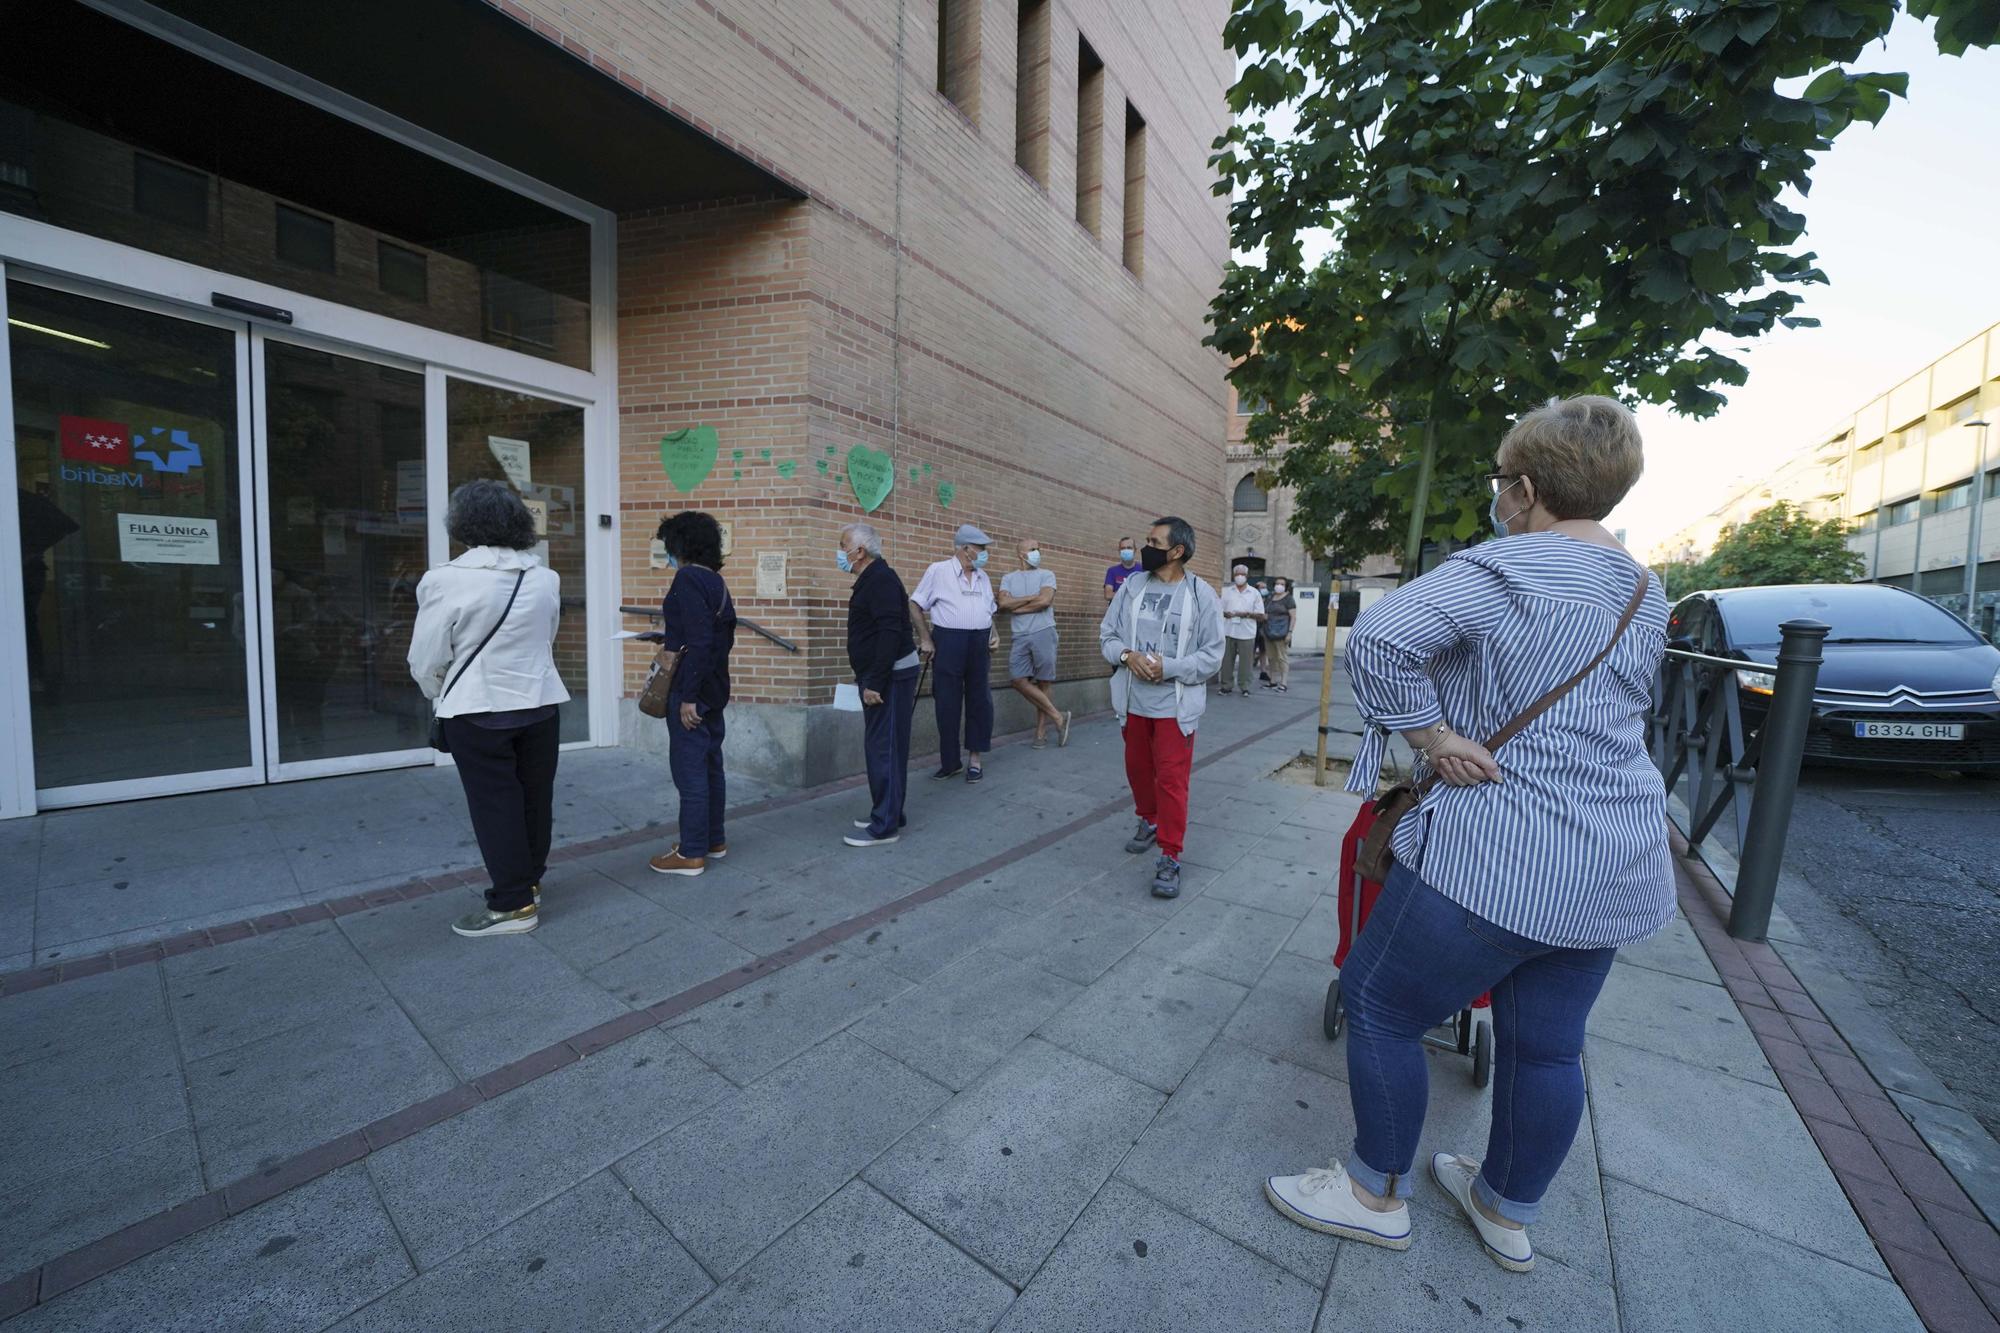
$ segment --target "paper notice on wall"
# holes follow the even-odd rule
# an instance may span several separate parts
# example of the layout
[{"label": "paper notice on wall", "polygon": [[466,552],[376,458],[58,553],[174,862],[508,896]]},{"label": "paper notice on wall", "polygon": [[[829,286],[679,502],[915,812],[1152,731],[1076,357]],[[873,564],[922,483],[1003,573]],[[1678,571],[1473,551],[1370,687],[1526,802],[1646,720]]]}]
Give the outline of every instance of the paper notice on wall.
[{"label": "paper notice on wall", "polygon": [[401,460],[396,463],[396,508],[399,518],[423,516],[427,507],[427,496],[424,464],[422,460]]},{"label": "paper notice on wall", "polygon": [[126,562],[214,565],[220,564],[219,519],[121,514],[117,515],[120,544],[120,559]]},{"label": "paper notice on wall", "polygon": [[732,533],[732,525],[728,522],[718,522],[721,538],[721,552],[725,557],[733,554]]},{"label": "paper notice on wall", "polygon": [[342,515],[327,515],[322,522],[323,553],[327,555],[344,555],[347,551],[345,521]]},{"label": "paper notice on wall", "polygon": [[533,550],[534,558],[544,567],[549,567],[550,563],[549,554],[549,543],[545,540],[537,543]]},{"label": "paper notice on wall", "polygon": [[667,568],[667,560],[663,542],[656,538],[649,543],[649,556],[648,560],[649,568],[656,570],[662,570]]},{"label": "paper notice on wall", "polygon": [[489,449],[502,468],[509,481],[519,490],[525,491],[532,483],[530,453],[530,444],[526,441],[495,436],[488,436]]},{"label": "paper notice on wall", "polygon": [[535,535],[539,538],[546,538],[549,530],[548,516],[549,510],[548,502],[543,499],[529,498],[522,501],[533,519]]},{"label": "paper notice on wall", "polygon": [[756,553],[755,562],[756,595],[761,598],[780,598],[786,596],[787,578],[787,553],[783,551],[761,551]]}]

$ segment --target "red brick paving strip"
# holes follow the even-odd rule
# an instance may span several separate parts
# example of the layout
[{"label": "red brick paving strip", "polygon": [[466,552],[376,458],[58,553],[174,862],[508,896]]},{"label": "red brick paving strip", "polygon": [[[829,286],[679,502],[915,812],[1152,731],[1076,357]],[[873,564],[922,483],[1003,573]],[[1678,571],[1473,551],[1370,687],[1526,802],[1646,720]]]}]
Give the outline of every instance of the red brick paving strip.
[{"label": "red brick paving strip", "polygon": [[1726,931],[1729,895],[1675,831],[1681,907],[1894,1277],[1932,1333],[1993,1333],[2000,1328],[2000,1234],[1968,1197],[1807,994],[1783,959],[1768,943],[1737,941]]},{"label": "red brick paving strip", "polygon": [[[640,1010],[622,1015],[327,1142],[316,1145],[243,1178],[151,1216],[0,1283],[0,1322],[39,1304],[412,1135],[803,960],[1049,846],[1127,807],[1122,796],[1017,846],[860,915]],[[862,784],[857,777],[732,811],[732,820],[798,803]],[[1264,739],[1300,720],[1295,712],[1283,720],[1220,749],[1196,763],[1197,770]],[[650,840],[654,833],[650,829],[579,845],[570,858]],[[405,890],[426,886],[408,896],[437,891],[421,880]],[[340,914],[339,900],[325,905]]]}]

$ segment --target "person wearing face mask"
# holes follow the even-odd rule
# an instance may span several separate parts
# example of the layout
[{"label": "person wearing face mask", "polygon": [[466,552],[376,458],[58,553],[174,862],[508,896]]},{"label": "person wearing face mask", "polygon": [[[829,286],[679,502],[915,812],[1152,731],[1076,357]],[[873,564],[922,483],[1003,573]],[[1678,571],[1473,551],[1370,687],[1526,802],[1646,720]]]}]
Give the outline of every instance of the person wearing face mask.
[{"label": "person wearing face mask", "polygon": [[1111,698],[1124,738],[1126,772],[1138,820],[1134,836],[1125,844],[1128,853],[1141,853],[1156,843],[1159,849],[1151,885],[1152,895],[1170,899],[1179,896],[1194,736],[1206,704],[1206,683],[1221,661],[1224,637],[1220,605],[1214,590],[1186,569],[1195,551],[1195,532],[1184,519],[1170,516],[1155,520],[1142,553],[1143,572],[1127,578],[1101,620],[1100,641],[1103,657],[1117,668],[1111,680]]},{"label": "person wearing face mask", "polygon": [[674,576],[663,599],[661,628],[665,644],[684,650],[671,682],[667,719],[670,767],[679,802],[678,840],[668,851],[649,859],[650,869],[663,875],[696,876],[704,873],[707,860],[725,858],[726,782],[722,749],[725,732],[724,714],[731,695],[729,665],[737,624],[736,609],[720,570],[723,566],[721,527],[709,513],[685,510],[662,521],[657,533]]},{"label": "person wearing face mask", "polygon": [[856,522],[841,529],[835,560],[840,571],[855,575],[848,606],[847,652],[863,706],[865,759],[871,799],[870,819],[853,821],[857,832],[843,838],[848,846],[865,847],[896,843],[906,822],[904,812],[912,723],[920,677],[920,661],[912,632],[908,598],[900,578],[883,558],[880,534],[869,524]]},{"label": "person wearing face mask", "polygon": [[1108,605],[1126,579],[1140,568],[1137,558],[1137,550],[1131,537],[1120,537],[1118,545],[1119,563],[1113,564],[1107,569],[1104,580],[1104,599]]},{"label": "person wearing face mask", "polygon": [[[956,530],[954,555],[929,565],[909,601],[920,657],[935,665],[934,698],[940,744],[940,766],[932,777],[947,780],[963,771],[969,784],[983,780],[982,755],[990,749],[994,716],[989,681],[990,656],[999,643],[994,621],[997,604],[986,567],[991,539],[975,525],[963,524]],[[961,724],[965,748],[963,764],[960,755]]]},{"label": "person wearing face mask", "polygon": [[1408,1205],[1428,1101],[1423,1033],[1489,991],[1495,1031],[1490,1130],[1483,1158],[1437,1152],[1421,1165],[1454,1200],[1491,1258],[1511,1272],[1533,1267],[1528,1229],[1572,1145],[1586,1103],[1582,1053],[1588,1018],[1620,949],[1650,936],[1674,919],[1675,897],[1662,776],[1649,757],[1646,715],[1666,644],[1667,606],[1657,583],[1601,523],[1642,473],[1642,443],[1633,413],[1612,398],[1589,396],[1551,402],[1522,416],[1501,442],[1491,483],[1496,539],[1459,552],[1375,604],[1352,626],[1344,662],[1367,727],[1347,790],[1373,795],[1392,729],[1416,750],[1419,804],[1393,827],[1394,865],[1340,972],[1355,1139],[1344,1161],[1264,1182],[1271,1206],[1302,1227],[1392,1249],[1408,1249],[1414,1222]]},{"label": "person wearing face mask", "polygon": [[1041,567],[1041,553],[1036,538],[1024,538],[1020,545],[1020,568],[1005,575],[996,599],[1000,610],[1011,613],[1012,636],[1009,655],[1010,685],[1037,710],[1032,749],[1046,749],[1046,729],[1052,722],[1058,730],[1058,746],[1068,745],[1072,715],[1055,707],[1048,692],[1055,682],[1058,640],[1053,604],[1057,587],[1056,574]]},{"label": "person wearing face mask", "polygon": [[1266,599],[1264,608],[1267,618],[1262,629],[1269,680],[1268,687],[1275,692],[1288,692],[1289,642],[1294,623],[1295,601],[1287,581],[1281,578],[1273,581],[1271,595]]},{"label": "person wearing face mask", "polygon": [[1259,628],[1266,618],[1262,597],[1249,583],[1247,566],[1238,563],[1233,569],[1231,585],[1221,592],[1220,603],[1227,643],[1221,661],[1220,694],[1229,695],[1233,690],[1245,697],[1249,696],[1252,661]]}]

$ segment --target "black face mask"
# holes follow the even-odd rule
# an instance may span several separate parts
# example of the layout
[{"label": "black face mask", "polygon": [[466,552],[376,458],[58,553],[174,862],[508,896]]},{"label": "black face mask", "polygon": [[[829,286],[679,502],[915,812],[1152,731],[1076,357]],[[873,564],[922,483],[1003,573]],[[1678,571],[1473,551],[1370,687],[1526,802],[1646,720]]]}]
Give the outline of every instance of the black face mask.
[{"label": "black face mask", "polygon": [[1146,547],[1140,549],[1140,562],[1143,570],[1149,573],[1157,572],[1169,563],[1169,552],[1158,548]]}]

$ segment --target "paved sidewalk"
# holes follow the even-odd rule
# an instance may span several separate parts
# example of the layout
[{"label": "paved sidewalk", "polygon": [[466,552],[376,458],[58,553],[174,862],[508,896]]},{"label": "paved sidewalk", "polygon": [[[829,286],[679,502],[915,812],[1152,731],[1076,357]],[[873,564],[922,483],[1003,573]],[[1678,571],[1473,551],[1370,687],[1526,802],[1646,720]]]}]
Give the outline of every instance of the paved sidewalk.
[{"label": "paved sidewalk", "polygon": [[[731,824],[731,857],[693,881],[649,874],[646,830],[612,826],[550,873],[541,930],[501,942],[460,941],[444,927],[470,900],[457,878],[324,889],[340,910],[266,909],[266,934],[218,928],[195,942],[0,997],[0,1310],[25,1328],[1248,1329],[1915,1329],[1921,1325],[1687,921],[1622,958],[1591,1023],[1589,1114],[1535,1236],[1542,1259],[1524,1278],[1497,1269],[1434,1188],[1419,1188],[1416,1247],[1401,1255],[1302,1232],[1263,1202],[1260,1178],[1342,1154],[1351,1136],[1343,1050],[1318,1028],[1334,940],[1333,859],[1354,799],[1272,774],[1312,742],[1311,698],[1214,699],[1199,739],[1184,897],[1148,897],[1149,860],[1128,856],[1120,745],[1108,718],[1080,724],[1068,750],[999,749],[982,787],[917,780],[909,838],[889,849],[847,850],[838,841],[860,808],[853,789],[782,797]],[[1479,1152],[1487,1113],[1462,1057],[1437,1054],[1426,1146]],[[191,863],[171,884],[205,913],[205,864]],[[121,808],[171,829],[175,801]],[[91,854],[124,855],[111,818]],[[657,794],[659,769],[620,779]],[[381,881],[379,862],[356,856],[356,877]]]}]

